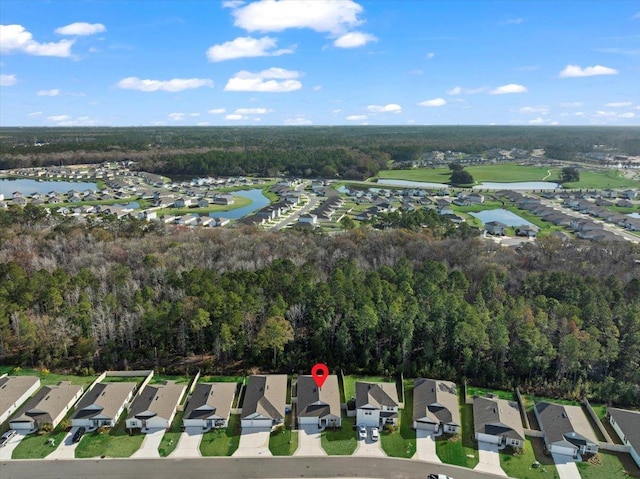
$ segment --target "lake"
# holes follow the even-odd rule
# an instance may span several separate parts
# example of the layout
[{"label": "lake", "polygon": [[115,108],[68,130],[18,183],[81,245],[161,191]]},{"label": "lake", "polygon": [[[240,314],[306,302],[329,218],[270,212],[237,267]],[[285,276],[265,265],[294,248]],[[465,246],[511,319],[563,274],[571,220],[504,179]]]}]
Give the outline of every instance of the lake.
[{"label": "lake", "polygon": [[487,210],[476,213],[468,213],[471,215],[481,220],[484,224],[493,221],[498,221],[509,226],[518,226],[523,225],[534,226],[533,224],[525,220],[519,216],[505,209],[494,209],[492,210]]},{"label": "lake", "polygon": [[83,191],[89,189],[98,191],[96,183],[80,182],[56,181],[40,181],[29,179],[20,179],[0,178],[0,193],[7,199],[12,197],[13,192],[19,191],[25,195],[29,195],[35,193],[40,193],[45,194],[51,191],[55,191],[59,193],[66,193],[71,190]]},{"label": "lake", "polygon": [[224,212],[216,212],[208,214],[211,217],[220,217],[230,219],[239,219],[249,215],[260,209],[265,207],[270,204],[270,200],[263,195],[262,189],[255,188],[257,189],[245,190],[241,190],[233,192],[233,196],[241,196],[250,199],[252,203],[244,207]]},{"label": "lake", "polygon": [[473,189],[507,190],[550,190],[561,189],[562,185],[552,182],[537,181],[533,182],[512,182],[508,183],[488,182],[484,182],[473,187]]},{"label": "lake", "polygon": [[375,181],[379,184],[394,186],[416,187],[429,188],[438,188],[436,189],[444,188],[448,188],[449,185],[441,183],[434,183],[428,182],[414,181],[391,179],[386,179],[382,178]]}]

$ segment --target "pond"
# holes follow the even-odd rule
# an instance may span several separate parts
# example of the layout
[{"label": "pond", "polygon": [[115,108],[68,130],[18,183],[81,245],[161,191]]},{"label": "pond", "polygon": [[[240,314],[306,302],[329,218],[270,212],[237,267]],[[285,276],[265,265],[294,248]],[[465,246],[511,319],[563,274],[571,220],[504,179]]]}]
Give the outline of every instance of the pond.
[{"label": "pond", "polygon": [[508,183],[488,182],[484,182],[473,187],[473,189],[505,190],[549,190],[562,189],[561,185],[553,182],[537,181],[532,182],[512,182]]},{"label": "pond", "polygon": [[484,224],[493,221],[498,221],[509,226],[518,226],[523,225],[534,226],[533,224],[525,220],[519,216],[505,209],[494,209],[492,210],[487,210],[475,213],[468,213],[471,215],[481,220]]},{"label": "pond", "polygon": [[220,217],[230,219],[239,219],[249,215],[260,209],[265,207],[270,204],[270,200],[264,196],[262,189],[255,188],[257,189],[241,190],[233,192],[233,196],[243,196],[253,201],[250,204],[241,208],[236,209],[225,212],[216,212],[208,214],[211,217]]},{"label": "pond", "polygon": [[436,189],[444,188],[448,188],[449,185],[442,183],[438,183],[415,181],[404,180],[390,179],[386,179],[382,178],[377,180],[377,183],[380,184],[394,186],[416,187],[429,188],[438,188]]},{"label": "pond", "polygon": [[13,193],[17,191],[25,195],[29,195],[35,193],[40,193],[45,194],[54,191],[60,193],[66,193],[71,190],[83,191],[88,189],[98,191],[96,183],[82,182],[54,181],[40,181],[29,179],[22,179],[0,178],[0,194],[4,195],[5,199],[11,198]]},{"label": "pond", "polygon": [[640,213],[632,213],[627,215],[628,216],[632,218],[640,219]]}]

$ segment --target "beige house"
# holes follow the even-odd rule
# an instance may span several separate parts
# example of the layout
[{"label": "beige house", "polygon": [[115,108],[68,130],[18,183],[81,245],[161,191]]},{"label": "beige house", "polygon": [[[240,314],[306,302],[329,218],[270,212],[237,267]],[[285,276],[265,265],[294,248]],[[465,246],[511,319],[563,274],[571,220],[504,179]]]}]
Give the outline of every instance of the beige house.
[{"label": "beige house", "polygon": [[37,391],[40,386],[40,379],[34,376],[5,376],[0,379],[0,424],[5,422],[18,408],[22,404]]},{"label": "beige house", "polygon": [[97,384],[82,397],[71,420],[73,427],[83,426],[90,430],[103,426],[113,427],[136,391],[136,382],[111,382]]},{"label": "beige house", "polygon": [[176,409],[180,401],[184,394],[186,387],[169,380],[165,385],[150,385],[145,386],[141,393],[135,398],[129,409],[126,421],[126,427],[129,429],[139,428],[143,432],[147,432],[152,429],[164,428],[165,429],[169,428],[174,417]]},{"label": "beige house", "polygon": [[83,390],[81,385],[74,385],[69,381],[64,381],[55,386],[44,386],[23,406],[14,418],[10,420],[10,428],[25,431],[35,431],[47,424],[55,428],[81,396]]},{"label": "beige house", "polygon": [[544,436],[545,447],[550,453],[570,456],[577,459],[581,454],[590,453],[595,454],[598,450],[598,441],[587,417],[581,407],[543,402],[537,402],[534,407],[534,412]]},{"label": "beige house", "polygon": [[212,428],[223,428],[227,427],[230,413],[237,386],[236,382],[220,382],[218,383],[200,383],[196,385],[194,391],[189,399],[183,415],[183,425],[186,427],[198,427],[204,430],[208,430]]},{"label": "beige house", "polygon": [[341,427],[341,417],[340,396],[337,377],[336,375],[328,375],[322,387],[318,388],[312,376],[306,375],[298,377],[297,386],[297,412],[299,425],[316,425],[321,428],[328,427]]},{"label": "beige house", "polygon": [[460,431],[461,421],[456,386],[454,382],[422,378],[414,379],[413,428],[438,433],[456,434]]},{"label": "beige house", "polygon": [[516,402],[490,397],[474,397],[473,402],[474,427],[475,431],[475,439],[480,442],[484,442],[497,445],[500,447],[510,446],[520,448],[524,446],[525,437],[519,408]]},{"label": "beige house", "polygon": [[255,375],[250,377],[246,387],[244,400],[242,408],[241,425],[243,428],[254,427],[270,427],[275,426],[284,422],[286,403],[287,375]]}]

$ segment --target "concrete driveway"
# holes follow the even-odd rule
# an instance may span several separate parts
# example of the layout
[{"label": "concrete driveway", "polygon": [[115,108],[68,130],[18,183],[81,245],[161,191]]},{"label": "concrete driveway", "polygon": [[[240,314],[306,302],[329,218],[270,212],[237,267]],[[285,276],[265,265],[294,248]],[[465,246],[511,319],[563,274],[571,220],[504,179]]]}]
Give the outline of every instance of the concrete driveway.
[{"label": "concrete driveway", "polygon": [[416,452],[412,458],[417,460],[426,461],[434,463],[441,463],[440,459],[437,455],[436,450],[435,437],[428,431],[418,429],[416,432]]},{"label": "concrete driveway", "polygon": [[320,428],[316,425],[303,425],[299,430],[298,438],[299,444],[298,448],[294,454],[296,456],[326,456],[327,454],[321,445],[321,433]]},{"label": "concrete driveway", "polygon": [[567,456],[555,454],[552,454],[553,459],[557,469],[560,479],[581,479],[575,460]]},{"label": "concrete driveway", "polygon": [[14,450],[20,442],[26,435],[19,432],[13,437],[2,447],[0,447],[0,460],[4,460],[11,459],[12,454]]},{"label": "concrete driveway", "polygon": [[501,467],[500,462],[498,446],[494,444],[490,444],[485,442],[478,442],[479,456],[479,464],[473,469],[485,472],[487,472],[507,477],[507,475]]},{"label": "concrete driveway", "polygon": [[71,459],[75,458],[75,451],[79,443],[73,443],[72,438],[79,427],[73,427],[64,439],[57,448],[57,449],[47,456],[47,459]]},{"label": "concrete driveway", "polygon": [[155,458],[160,457],[158,449],[165,432],[165,428],[158,428],[156,429],[152,429],[147,432],[140,447],[131,457],[134,458]]},{"label": "concrete driveway", "polygon": [[262,428],[258,427],[252,428],[242,428],[239,445],[238,449],[234,452],[233,456],[246,457],[256,457],[273,456],[269,448],[269,441],[271,429],[270,427],[266,427]]},{"label": "concrete driveway", "polygon": [[168,456],[174,458],[191,458],[202,457],[199,447],[202,439],[203,431],[201,427],[187,427],[184,432],[180,436],[176,449]]},{"label": "concrete driveway", "polygon": [[[353,456],[380,457],[387,457],[386,453],[382,449],[381,444],[381,440],[375,441],[371,440],[371,427],[367,427],[367,437],[363,440],[358,439],[358,444]],[[357,431],[354,431],[354,434],[357,434]]]}]

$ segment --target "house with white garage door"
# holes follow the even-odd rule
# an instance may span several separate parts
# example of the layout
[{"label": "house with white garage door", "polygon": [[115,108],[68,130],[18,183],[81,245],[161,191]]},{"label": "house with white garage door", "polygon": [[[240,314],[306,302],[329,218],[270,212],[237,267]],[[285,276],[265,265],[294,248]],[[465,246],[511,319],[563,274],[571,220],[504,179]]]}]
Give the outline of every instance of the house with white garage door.
[{"label": "house with white garage door", "polygon": [[473,408],[475,439],[479,442],[484,442],[497,445],[501,448],[508,446],[516,448],[523,448],[525,439],[524,431],[519,408],[516,402],[492,397],[473,397]]},{"label": "house with white garage door", "polygon": [[623,443],[629,447],[630,454],[640,468],[640,411],[635,411],[613,408],[608,408],[607,415],[610,423]]},{"label": "house with white garage door", "polygon": [[204,430],[208,430],[214,428],[226,428],[237,386],[236,382],[217,382],[215,383],[198,383],[188,401],[183,416],[183,425],[186,427],[198,427]]},{"label": "house with white garage door", "polygon": [[40,386],[40,378],[33,376],[5,376],[0,378],[0,424],[5,422],[18,408],[22,404],[37,391]]},{"label": "house with white garage door", "polygon": [[398,411],[400,403],[397,391],[396,384],[391,382],[384,383],[356,382],[356,425],[383,427],[387,424],[397,424],[398,415]]},{"label": "house with white garage door", "polygon": [[82,397],[71,420],[72,427],[83,426],[90,430],[96,429],[103,426],[112,427],[116,425],[118,419],[133,396],[135,392],[137,384],[134,382],[110,382],[106,383],[98,383]]},{"label": "house with white garage door", "polygon": [[74,385],[69,381],[64,381],[55,386],[44,386],[21,408],[15,417],[10,420],[10,428],[27,432],[35,431],[49,424],[51,428],[55,428],[65,416],[71,408],[81,396],[83,390],[81,385]]},{"label": "house with white garage door", "polygon": [[580,406],[563,405],[545,402],[537,402],[534,407],[534,412],[544,436],[545,447],[549,453],[569,456],[579,460],[581,454],[595,454],[598,450],[598,441],[585,413]]},{"label": "house with white garage door", "polygon": [[286,401],[287,379],[287,375],[255,375],[250,377],[246,387],[241,417],[241,428],[260,427],[272,427],[283,423],[285,417]]},{"label": "house with white garage door", "polygon": [[438,434],[444,433],[451,434],[457,434],[460,430],[461,422],[456,385],[452,382],[432,379],[419,378],[414,380],[413,403],[413,428],[424,430]]},{"label": "house with white garage door", "polygon": [[166,384],[148,385],[136,396],[129,409],[127,417],[125,422],[128,429],[141,429],[142,432],[149,432],[149,430],[161,428],[168,429],[174,417],[177,408],[186,390],[185,386],[169,380]]},{"label": "house with white garage door", "polygon": [[303,375],[298,377],[296,391],[297,389],[297,409],[298,423],[300,426],[307,425],[316,425],[320,428],[329,427],[341,427],[341,415],[340,396],[338,384],[338,380],[336,375],[327,375],[325,382],[320,388],[317,386],[313,377],[308,375]]}]

